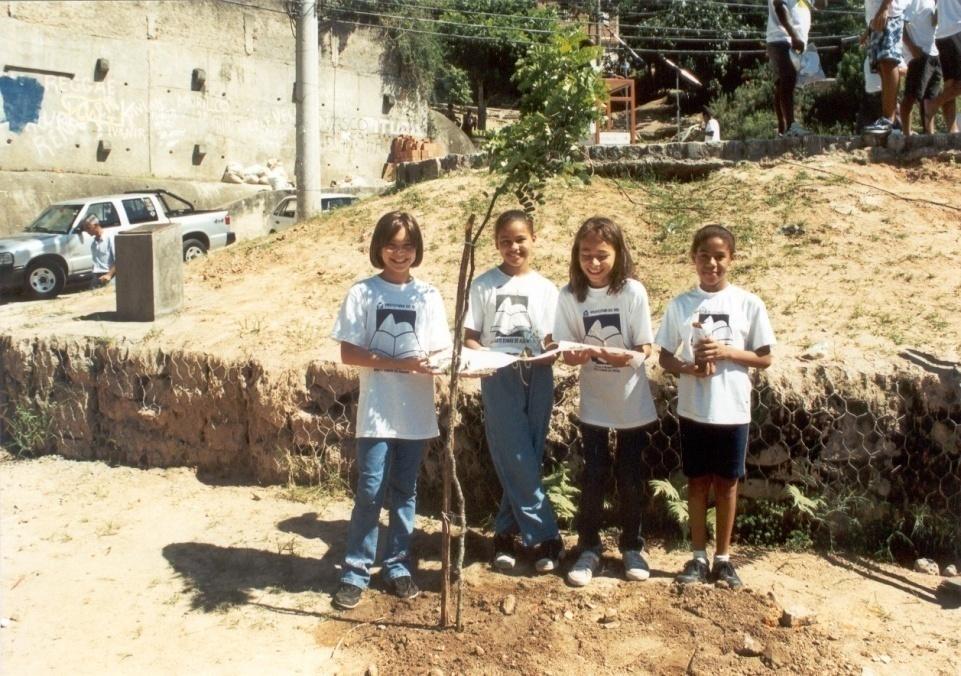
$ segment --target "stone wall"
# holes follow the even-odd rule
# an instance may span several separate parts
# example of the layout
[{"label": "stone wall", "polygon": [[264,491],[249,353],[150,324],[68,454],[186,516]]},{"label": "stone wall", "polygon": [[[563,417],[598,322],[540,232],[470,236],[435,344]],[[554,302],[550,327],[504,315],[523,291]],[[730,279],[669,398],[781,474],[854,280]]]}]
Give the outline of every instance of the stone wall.
[{"label": "stone wall", "polygon": [[[353,432],[358,387],[355,372],[337,364],[316,361],[302,370],[267,370],[256,360],[229,362],[207,354],[152,348],[139,349],[105,340],[14,339],[0,334],[0,443],[11,443],[18,420],[39,420],[44,433],[37,450],[80,459],[97,459],[143,467],[190,466],[207,475],[252,482],[317,481],[349,475],[354,451]],[[861,495],[899,507],[922,505],[936,514],[954,514],[961,525],[961,381],[894,364],[884,373],[851,372],[841,366],[780,361],[769,371],[756,374],[752,433],[742,494],[755,498],[782,498],[785,483],[799,483],[805,491],[826,495]],[[477,383],[469,383],[460,400],[460,422],[456,431],[459,470],[473,515],[482,516],[492,511],[501,493],[486,449]],[[676,395],[675,380],[657,370],[651,380],[660,421],[651,428],[644,459],[646,478],[666,478],[679,472],[680,452],[677,420],[672,410]],[[576,476],[579,452],[576,418],[577,377],[558,369],[554,410],[547,447],[549,463],[570,459]],[[426,508],[440,504],[441,440],[433,441],[424,460],[419,493]],[[439,415],[445,420],[449,402],[441,389]]]},{"label": "stone wall", "polygon": [[[118,177],[143,177],[219,181],[227,162],[260,163],[275,156],[294,174],[294,38],[281,1],[267,0],[245,6],[206,0],[183,2],[0,2],[0,111],[0,170],[69,172]],[[380,177],[392,137],[402,133],[425,135],[428,108],[402,86],[398,66],[385,53],[381,34],[367,29],[339,30],[321,24],[321,127],[323,184],[352,175],[374,180]]]}]

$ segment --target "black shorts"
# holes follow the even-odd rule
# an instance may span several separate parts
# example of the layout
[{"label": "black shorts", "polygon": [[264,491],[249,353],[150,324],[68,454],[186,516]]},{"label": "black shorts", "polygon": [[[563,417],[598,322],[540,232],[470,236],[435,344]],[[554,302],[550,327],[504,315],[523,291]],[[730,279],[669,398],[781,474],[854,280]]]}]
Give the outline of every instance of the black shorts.
[{"label": "black shorts", "polygon": [[774,43],[767,43],[767,53],[771,67],[775,77],[775,81],[783,81],[785,85],[793,86],[796,82],[798,73],[790,57],[791,45],[787,42],[776,42]]},{"label": "black shorts", "polygon": [[942,73],[945,80],[961,80],[961,31],[945,38],[935,40],[939,55]]},{"label": "black shorts", "polygon": [[730,479],[744,478],[749,424],[731,425],[717,425],[698,422],[679,416],[683,474],[689,478],[712,475]]},{"label": "black shorts", "polygon": [[922,55],[922,56],[911,60],[908,65],[905,87],[905,95],[919,101],[936,98],[940,93],[942,86],[942,74],[939,56]]}]

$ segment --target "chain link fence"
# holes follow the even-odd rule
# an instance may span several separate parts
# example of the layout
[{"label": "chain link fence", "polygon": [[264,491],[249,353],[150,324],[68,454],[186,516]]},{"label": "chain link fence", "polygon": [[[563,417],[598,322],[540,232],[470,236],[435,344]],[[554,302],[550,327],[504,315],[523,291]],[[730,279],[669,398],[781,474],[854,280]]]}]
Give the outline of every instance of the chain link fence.
[{"label": "chain link fence", "polygon": [[[267,371],[255,360],[227,362],[205,354],[133,348],[103,341],[48,342],[0,337],[0,440],[9,450],[29,455],[51,453],[143,467],[192,466],[204,478],[308,485],[345,484],[352,466],[358,382],[350,371],[334,364],[314,362],[304,370]],[[895,366],[888,373],[860,373],[838,367],[797,362],[754,374],[754,410],[745,480],[741,488],[747,515],[754,505],[786,501],[789,484],[817,503],[811,514],[781,509],[785,532],[799,525],[826,535],[835,542],[929,553],[961,552],[961,385],[955,380]],[[469,519],[481,523],[494,512],[501,492],[487,453],[477,381],[460,398],[461,421],[457,430],[458,473],[465,490]],[[552,490],[577,484],[580,457],[576,420],[577,374],[573,369],[557,367],[555,406],[546,457],[546,472],[553,475]],[[660,419],[651,428],[644,455],[647,479],[672,479],[681,488],[678,424],[675,414],[676,380],[656,369],[651,379]],[[425,511],[437,510],[441,495],[442,437],[429,445],[421,475],[420,504]],[[648,532],[676,528],[655,496],[648,499]],[[438,380],[440,421],[447,419],[446,384]]]}]

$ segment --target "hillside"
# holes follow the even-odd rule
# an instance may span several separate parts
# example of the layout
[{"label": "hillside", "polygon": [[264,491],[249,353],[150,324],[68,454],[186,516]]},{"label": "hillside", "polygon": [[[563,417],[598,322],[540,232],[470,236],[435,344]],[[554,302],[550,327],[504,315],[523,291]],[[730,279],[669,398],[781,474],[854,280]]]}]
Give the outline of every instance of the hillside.
[{"label": "hillside", "polygon": [[[627,230],[640,277],[649,290],[656,322],[667,300],[696,281],[685,254],[694,228],[713,221],[728,224],[739,237],[738,260],[732,275],[734,282],[758,293],[767,303],[779,340],[778,356],[797,357],[814,344],[826,344],[826,359],[867,368],[895,359],[900,348],[910,346],[956,361],[961,353],[961,315],[956,311],[961,290],[961,255],[957,185],[961,179],[961,167],[956,162],[927,160],[912,167],[865,164],[848,154],[766,165],[743,164],[692,183],[674,183],[597,179],[587,186],[554,181],[547,190],[547,204],[537,214],[538,240],[534,266],[560,285],[566,281],[572,235],[584,218],[597,214],[609,215]],[[72,292],[51,303],[17,302],[0,308],[4,327],[16,335],[89,335],[215,353],[225,357],[256,357],[267,365],[293,367],[335,354],[328,334],[340,301],[351,283],[371,273],[366,250],[376,217],[394,208],[414,212],[425,230],[426,252],[419,275],[441,287],[452,313],[462,225],[469,214],[481,212],[491,180],[484,172],[471,172],[419,185],[362,203],[278,235],[244,242],[189,267],[186,273],[186,306],[181,314],[147,325],[103,321],[115,307],[110,292]],[[496,252],[487,235],[478,251],[478,271],[495,263]],[[500,209],[515,206],[505,199]]]}]

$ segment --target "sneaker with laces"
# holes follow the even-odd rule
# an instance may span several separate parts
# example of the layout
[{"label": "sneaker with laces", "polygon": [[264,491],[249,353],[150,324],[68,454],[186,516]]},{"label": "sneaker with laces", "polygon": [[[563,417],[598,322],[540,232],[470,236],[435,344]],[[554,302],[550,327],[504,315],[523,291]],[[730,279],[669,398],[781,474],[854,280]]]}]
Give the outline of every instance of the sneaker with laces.
[{"label": "sneaker with laces", "polygon": [[419,595],[420,591],[410,575],[403,575],[388,579],[387,585],[391,593],[401,599],[411,599],[415,598]]},{"label": "sneaker with laces", "polygon": [[675,582],[682,585],[696,583],[705,583],[708,581],[709,573],[708,563],[699,559],[692,559],[686,563],[682,572],[675,577]]},{"label": "sneaker with laces", "polygon": [[505,572],[513,570],[516,564],[515,548],[515,539],[512,535],[499,533],[494,535],[494,548],[493,567],[497,570]]},{"label": "sneaker with laces", "polygon": [[784,134],[785,137],[804,137],[812,134],[811,131],[803,127],[795,121],[787,129]]},{"label": "sneaker with laces", "polygon": [[600,565],[600,556],[594,550],[588,549],[581,552],[577,560],[568,573],[566,578],[569,584],[576,587],[583,587],[589,584]]},{"label": "sneaker with laces", "polygon": [[334,606],[340,609],[347,610],[355,608],[360,602],[364,590],[358,586],[348,583],[341,583],[335,592],[332,601]]},{"label": "sneaker with laces", "polygon": [[743,585],[732,563],[728,560],[726,561],[715,561],[714,565],[710,573],[710,580],[720,586],[726,586],[733,590],[740,589]]},{"label": "sneaker with laces", "polygon": [[649,579],[650,575],[650,570],[648,565],[640,550],[628,550],[623,552],[622,557],[626,579],[633,581],[641,581]]},{"label": "sneaker with laces", "polygon": [[564,553],[563,541],[558,537],[541,543],[536,546],[534,551],[535,555],[535,570],[539,573],[544,573],[556,570]]},{"label": "sneaker with laces", "polygon": [[863,128],[863,133],[874,135],[885,135],[890,133],[893,129],[893,123],[885,117],[881,117],[872,124],[868,125]]}]

